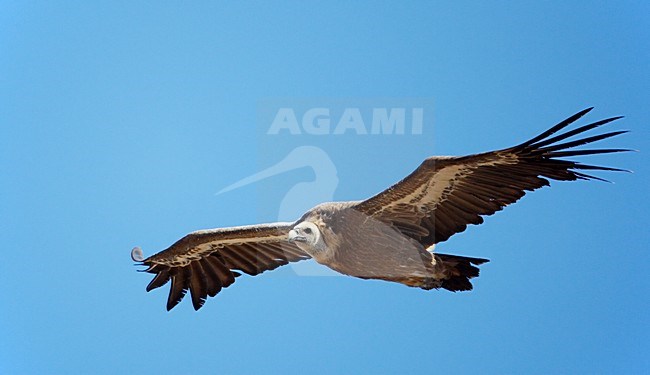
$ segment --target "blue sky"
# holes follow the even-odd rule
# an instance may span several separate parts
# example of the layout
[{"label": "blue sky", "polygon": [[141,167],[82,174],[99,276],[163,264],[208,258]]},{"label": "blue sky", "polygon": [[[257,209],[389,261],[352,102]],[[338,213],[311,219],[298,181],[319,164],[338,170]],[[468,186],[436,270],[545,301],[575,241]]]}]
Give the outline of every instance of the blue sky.
[{"label": "blue sky", "polygon": [[[0,373],[235,373],[432,373],[641,373],[650,368],[647,200],[650,99],[650,7],[644,2],[407,2],[177,2],[2,2],[0,8],[0,232],[2,240],[0,323]],[[587,120],[626,115],[609,129],[630,129],[632,133],[602,143],[608,147],[628,147],[641,152],[588,158],[593,162],[635,170],[631,173],[601,174],[615,184],[595,182],[554,183],[439,246],[439,251],[490,258],[470,293],[428,292],[388,283],[337,277],[301,275],[289,266],[254,278],[244,276],[195,313],[189,300],[166,313],[167,287],[145,294],[150,277],[135,271],[128,253],[137,244],[150,256],[192,230],[278,220],[281,202],[291,188],[316,176],[306,167],[219,195],[218,190],[275,164],[297,146],[316,146],[329,156],[338,176],[334,200],[363,199],[400,180],[429,155],[459,155],[506,147],[524,141],[579,110],[595,105]],[[411,103],[426,101],[423,134],[385,135],[268,136],[264,114],[278,101],[297,108],[309,102],[339,110],[348,106],[367,109],[378,103]]]}]

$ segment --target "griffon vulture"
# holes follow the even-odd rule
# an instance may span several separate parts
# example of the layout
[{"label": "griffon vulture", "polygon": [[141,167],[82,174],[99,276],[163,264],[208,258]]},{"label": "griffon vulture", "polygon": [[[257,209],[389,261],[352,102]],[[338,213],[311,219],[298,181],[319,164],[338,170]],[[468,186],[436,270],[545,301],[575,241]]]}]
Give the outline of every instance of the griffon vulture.
[{"label": "griffon vulture", "polygon": [[477,266],[489,260],[485,259],[436,253],[433,249],[435,245],[464,230],[470,224],[481,224],[484,216],[490,215],[521,198],[525,193],[549,184],[549,179],[564,181],[602,179],[585,173],[592,170],[617,171],[621,169],[584,164],[564,159],[568,157],[629,151],[617,148],[572,150],[572,148],[626,133],[620,130],[561,143],[566,139],[611,122],[622,117],[609,118],[552,136],[589,112],[590,108],[572,116],[539,135],[519,145],[501,150],[459,157],[430,157],[406,178],[371,198],[361,201],[323,203],[308,211],[298,221],[203,230],[190,233],[166,249],[145,259],[140,248],[133,248],[132,259],[147,267],[144,271],[156,275],[145,290],[150,291],[172,281],[167,303],[168,311],[178,304],[189,289],[194,309],[198,310],[209,296],[213,297],[223,289],[230,286],[241,273],[256,275],[289,263],[311,258],[339,273],[365,279],[381,279],[428,290],[441,288],[453,291],[472,290],[470,279],[480,275]]}]

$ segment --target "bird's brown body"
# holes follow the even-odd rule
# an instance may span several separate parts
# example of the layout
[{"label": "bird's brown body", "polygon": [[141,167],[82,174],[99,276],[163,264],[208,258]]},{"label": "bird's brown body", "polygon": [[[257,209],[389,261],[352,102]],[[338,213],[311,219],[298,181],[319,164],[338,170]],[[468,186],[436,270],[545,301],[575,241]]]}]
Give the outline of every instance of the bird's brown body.
[{"label": "bird's brown body", "polygon": [[444,254],[435,254],[413,238],[406,236],[389,223],[383,222],[365,214],[357,209],[359,202],[335,202],[322,204],[307,212],[300,220],[315,223],[319,228],[326,244],[327,252],[310,254],[316,261],[342,274],[365,279],[377,279],[396,282],[425,289],[442,288],[454,291],[472,289],[468,279],[477,276],[479,272],[471,263],[478,265],[488,261],[485,259],[451,256]]}]

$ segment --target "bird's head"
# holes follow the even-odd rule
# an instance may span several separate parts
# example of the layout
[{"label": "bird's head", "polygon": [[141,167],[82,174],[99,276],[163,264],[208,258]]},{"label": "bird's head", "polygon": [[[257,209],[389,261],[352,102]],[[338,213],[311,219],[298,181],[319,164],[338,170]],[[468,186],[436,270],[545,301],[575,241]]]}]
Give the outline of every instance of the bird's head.
[{"label": "bird's head", "polygon": [[289,232],[288,237],[288,241],[294,243],[302,250],[314,257],[319,253],[326,250],[326,245],[319,227],[315,223],[308,221],[302,221],[293,227]]}]

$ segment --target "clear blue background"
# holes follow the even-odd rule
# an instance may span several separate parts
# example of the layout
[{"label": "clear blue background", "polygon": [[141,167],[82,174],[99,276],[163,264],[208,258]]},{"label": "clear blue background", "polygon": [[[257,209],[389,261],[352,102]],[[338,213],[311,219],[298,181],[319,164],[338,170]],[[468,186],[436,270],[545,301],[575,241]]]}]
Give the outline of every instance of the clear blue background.
[{"label": "clear blue background", "polygon": [[[277,373],[473,373],[642,373],[650,367],[648,272],[648,173],[650,77],[650,6],[644,1],[496,2],[282,2],[39,2],[5,1],[0,3],[0,344],[0,373]],[[340,181],[335,199],[361,199],[402,178],[430,154],[465,154],[509,146],[522,141],[582,108],[596,106],[589,120],[624,114],[626,118],[610,128],[632,129],[632,133],[604,143],[608,146],[635,148],[642,152],[589,158],[595,162],[632,169],[636,173],[603,175],[617,183],[554,183],[441,245],[438,250],[490,258],[471,293],[426,292],[394,284],[339,277],[298,277],[282,269],[253,278],[245,276],[195,313],[187,300],[169,314],[164,308],[167,287],[148,294],[143,290],[151,277],[136,272],[128,255],[132,246],[141,245],[147,255],[164,248],[186,233],[197,229],[276,220],[272,215],[262,218],[256,205],[261,193],[250,187],[215,196],[217,190],[260,169],[255,107],[260,100],[276,97],[309,98],[434,97],[435,132],[425,131],[433,144],[387,146],[391,138],[380,139],[382,148],[361,156],[354,147],[342,148],[336,158]]]}]

